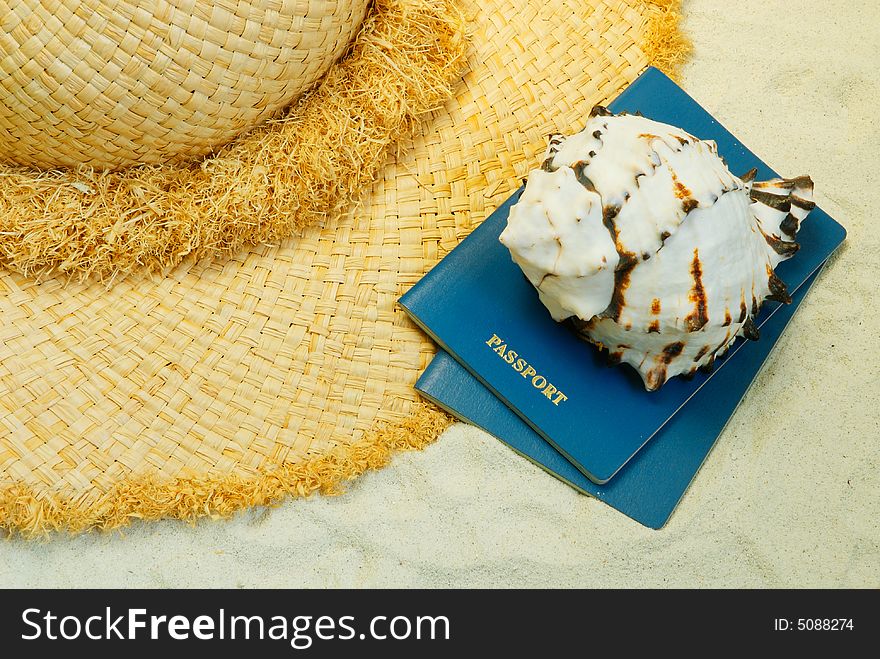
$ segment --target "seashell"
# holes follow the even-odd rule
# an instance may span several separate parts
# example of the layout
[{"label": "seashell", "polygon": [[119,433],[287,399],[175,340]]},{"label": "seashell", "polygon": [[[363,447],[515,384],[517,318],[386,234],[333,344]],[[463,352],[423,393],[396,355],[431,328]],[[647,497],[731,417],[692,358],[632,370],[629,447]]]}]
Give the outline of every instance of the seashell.
[{"label": "seashell", "polygon": [[541,301],[556,321],[570,320],[579,335],[607,352],[611,363],[626,363],[638,370],[648,390],[657,390],[671,377],[711,368],[716,358],[725,354],[738,335],[757,340],[758,331],[753,320],[765,299],[790,302],[785,285],[773,272],[778,264],[798,251],[795,234],[813,206],[810,177],[754,182],[755,170],[739,177],[729,171],[714,142],[699,139],[678,128],[636,115],[615,115],[599,105],[592,112],[584,130],[571,136],[552,135],[543,165],[532,172],[500,238],[537,292]]}]

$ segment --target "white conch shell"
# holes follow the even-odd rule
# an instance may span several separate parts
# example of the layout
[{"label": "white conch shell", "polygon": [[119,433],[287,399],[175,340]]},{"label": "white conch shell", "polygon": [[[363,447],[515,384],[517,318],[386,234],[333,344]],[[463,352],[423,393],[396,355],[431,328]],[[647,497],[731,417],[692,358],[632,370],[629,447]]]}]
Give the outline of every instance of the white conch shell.
[{"label": "white conch shell", "polygon": [[553,135],[542,168],[531,172],[521,198],[511,209],[507,226],[500,238],[532,284],[555,321],[570,319],[582,337],[607,350],[612,361],[629,363],[639,371],[648,390],[657,390],[669,377],[711,367],[716,357],[724,354],[738,335],[757,340],[758,332],[753,320],[764,299],[790,302],[784,283],[774,273],[775,266],[798,250],[794,235],[812,207],[812,181],[807,177],[754,182],[754,170],[741,178],[731,174],[712,141],[702,141],[678,128],[636,115],[614,115],[597,105],[583,131],[569,137]]}]

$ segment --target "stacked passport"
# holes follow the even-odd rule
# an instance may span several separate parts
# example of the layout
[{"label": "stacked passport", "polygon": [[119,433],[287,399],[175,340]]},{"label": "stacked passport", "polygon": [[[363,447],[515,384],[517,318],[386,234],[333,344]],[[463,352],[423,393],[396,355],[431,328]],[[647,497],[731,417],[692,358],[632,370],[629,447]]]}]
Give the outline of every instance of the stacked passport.
[{"label": "stacked passport", "polygon": [[[712,374],[697,374],[693,379],[673,378],[657,392],[646,392],[638,375],[627,366],[607,367],[597,349],[577,338],[565,325],[554,322],[539,301],[536,293],[498,239],[521,189],[484,221],[477,229],[400,299],[401,306],[442,348],[415,386],[421,394],[459,418],[479,426],[566,483],[605,502],[648,527],[663,527],[825,262],[846,236],[843,228],[816,206],[798,232],[799,253],[776,269],[793,297],[790,306],[766,301],[756,321],[761,337],[756,343],[739,339]],[[778,176],[663,74],[651,67],[608,106],[613,112],[640,112],[649,118],[681,127],[700,138],[715,140],[731,171],[742,174],[756,166],[759,180]]]}]

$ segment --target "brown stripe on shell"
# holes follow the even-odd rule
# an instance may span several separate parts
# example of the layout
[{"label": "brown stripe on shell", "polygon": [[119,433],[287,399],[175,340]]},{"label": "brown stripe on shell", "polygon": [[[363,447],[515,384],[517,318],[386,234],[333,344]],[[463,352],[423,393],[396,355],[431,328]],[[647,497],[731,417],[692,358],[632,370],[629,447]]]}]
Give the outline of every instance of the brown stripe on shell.
[{"label": "brown stripe on shell", "polygon": [[585,168],[589,164],[582,160],[576,162],[571,166],[578,182],[579,183],[588,190],[592,192],[596,192],[594,184],[585,173]]},{"label": "brown stripe on shell", "polygon": [[667,381],[667,366],[677,357],[683,352],[685,345],[683,342],[674,342],[664,347],[660,354],[655,359],[657,366],[649,371],[645,376],[647,390],[654,391],[658,389]]},{"label": "brown stripe on shell", "polygon": [[555,156],[551,155],[543,161],[540,169],[546,172],[554,172],[557,168],[553,166],[553,160]]},{"label": "brown stripe on shell", "polygon": [[799,188],[813,190],[814,184],[810,176],[806,175],[802,175],[791,179],[785,179],[786,183],[791,183],[794,188]]},{"label": "brown stripe on shell", "polygon": [[685,214],[689,214],[693,210],[700,204],[696,199],[690,198],[685,200],[684,200],[682,204],[682,208]]},{"label": "brown stripe on shell", "polygon": [[677,198],[684,200],[690,198],[692,193],[678,178],[675,172],[670,171],[673,182],[674,192]]},{"label": "brown stripe on shell", "polygon": [[659,315],[661,311],[661,302],[659,298],[653,298],[651,305],[651,313],[654,315]]},{"label": "brown stripe on shell", "polygon": [[792,241],[785,241],[773,234],[764,233],[762,229],[762,233],[769,246],[779,255],[785,258],[789,258],[799,250],[801,246],[797,243]]},{"label": "brown stripe on shell", "polygon": [[620,319],[623,309],[626,305],[625,294],[630,282],[631,272],[639,262],[638,256],[623,249],[619,239],[619,233],[615,223],[615,219],[620,210],[619,206],[608,205],[603,208],[603,223],[614,241],[619,258],[615,273],[614,287],[611,300],[608,307],[602,315],[610,318],[616,322]]},{"label": "brown stripe on shell", "polygon": [[659,320],[654,319],[649,325],[648,328],[648,333],[660,333],[660,325]]},{"label": "brown stripe on shell", "polygon": [[617,206],[608,205],[603,207],[603,223],[606,228],[611,234],[612,239],[617,243],[617,230],[614,221],[621,208]]},{"label": "brown stripe on shell", "polygon": [[770,181],[763,181],[755,184],[757,188],[773,188],[789,190],[797,188],[813,190],[814,185],[812,179],[808,176],[800,176],[789,179],[782,179]]},{"label": "brown stripe on shell", "polygon": [[731,313],[730,312],[729,308],[725,308],[725,316],[724,321],[721,326],[727,326],[731,325],[732,321]]},{"label": "brown stripe on shell", "polygon": [[746,303],[744,296],[744,291],[741,291],[740,316],[737,322],[740,323],[744,322],[748,314]]},{"label": "brown stripe on shell", "polygon": [[780,224],[780,230],[790,237],[794,238],[799,228],[799,221],[793,214],[789,213]]},{"label": "brown stripe on shell", "polygon": [[616,270],[630,270],[638,263],[639,259],[635,253],[625,250],[620,242],[619,235],[619,231],[616,225],[615,220],[620,210],[621,206],[605,206],[603,209],[603,223],[610,233],[619,256],[619,260]]},{"label": "brown stripe on shell", "polygon": [[683,351],[685,346],[684,342],[679,341],[670,344],[664,347],[659,358],[660,363],[666,364],[670,364],[672,360],[679,356]]},{"label": "brown stripe on shell", "polygon": [[615,239],[615,243],[619,257],[619,261],[617,266],[617,270],[632,270],[633,267],[639,263],[639,258],[634,253],[624,250],[621,246],[619,240]]},{"label": "brown stripe on shell", "polygon": [[709,345],[704,345],[698,352],[694,358],[694,362],[699,362],[711,349]]},{"label": "brown stripe on shell", "polygon": [[695,332],[700,330],[708,323],[707,304],[706,293],[702,281],[702,266],[699,257],[698,248],[695,248],[690,270],[694,284],[689,296],[689,300],[695,304],[694,312],[685,317],[686,329],[689,332]]},{"label": "brown stripe on shell", "polygon": [[809,211],[815,208],[816,204],[815,202],[810,200],[806,200],[797,196],[793,195],[789,198],[792,205],[797,207],[802,210]]},{"label": "brown stripe on shell", "polygon": [[659,138],[659,136],[654,134],[648,133],[642,133],[638,135],[639,138],[648,139],[655,139]]},{"label": "brown stripe on shell", "polygon": [[752,168],[747,172],[739,178],[745,183],[753,182],[757,174],[757,168]]},{"label": "brown stripe on shell", "polygon": [[759,340],[760,336],[759,330],[755,325],[751,317],[748,317],[742,327],[743,336],[749,340],[755,341]]},{"label": "brown stripe on shell", "polygon": [[768,282],[770,293],[765,299],[775,301],[786,304],[790,304],[792,300],[787,290],[786,284],[780,279],[769,265],[767,266]]},{"label": "brown stripe on shell", "polygon": [[635,262],[622,269],[616,270],[614,274],[614,288],[610,304],[603,314],[616,322],[620,320],[622,312],[626,305],[625,294],[630,282],[631,273],[635,266]]},{"label": "brown stripe on shell", "polygon": [[605,107],[601,105],[597,104],[592,109],[589,115],[590,118],[598,116],[613,116],[613,113]]},{"label": "brown stripe on shell", "polygon": [[622,361],[623,355],[623,351],[617,351],[615,352],[608,352],[606,358],[607,364],[613,366],[618,364]]},{"label": "brown stripe on shell", "polygon": [[726,354],[727,350],[725,349],[730,338],[730,332],[728,331],[723,341],[713,349],[708,346],[704,347],[708,351],[712,350],[710,357],[706,364],[699,367],[699,370],[704,373],[711,373],[714,369],[715,363],[717,358],[722,357]]},{"label": "brown stripe on shell", "polygon": [[790,196],[773,194],[753,187],[750,194],[752,200],[763,204],[774,209],[784,212],[789,212],[791,208]]}]

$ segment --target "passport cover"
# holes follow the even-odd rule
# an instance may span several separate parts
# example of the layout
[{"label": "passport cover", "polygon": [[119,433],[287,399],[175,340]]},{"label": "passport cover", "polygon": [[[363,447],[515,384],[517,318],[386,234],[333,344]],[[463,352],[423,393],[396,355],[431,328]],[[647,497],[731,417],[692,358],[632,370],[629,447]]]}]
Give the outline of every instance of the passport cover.
[{"label": "passport cover", "polygon": [[424,396],[460,419],[482,428],[551,474],[581,492],[597,498],[647,527],[658,529],[665,525],[781,334],[817,276],[813,274],[792,296],[792,303],[781,308],[763,325],[761,341],[746,343],[740,351],[735,368],[722,369],[697,392],[689,405],[673,416],[648,444],[606,485],[597,485],[586,477],[447,353],[440,351],[416,383],[416,389]]},{"label": "passport cover", "polygon": [[[596,484],[606,483],[714,374],[698,374],[690,381],[674,377],[657,392],[646,392],[637,373],[627,366],[607,367],[597,349],[574,335],[565,325],[554,322],[529,283],[498,240],[509,211],[523,189],[518,190],[401,298],[400,303],[417,324]],[[714,139],[733,173],[744,173],[756,166],[759,181],[778,175],[747,149],[682,90],[657,69],[649,68],[608,106],[613,111],[641,112],[647,117],[679,126],[702,139]],[[797,237],[801,247],[796,256],[780,264],[776,271],[792,295],[844,239],[846,231],[817,206],[803,223]],[[493,336],[498,337],[559,391],[568,398],[555,405],[487,345]],[[716,362],[716,373],[736,361],[744,340],[738,340],[724,359]],[[760,328],[781,305],[766,301],[755,323]]]}]

